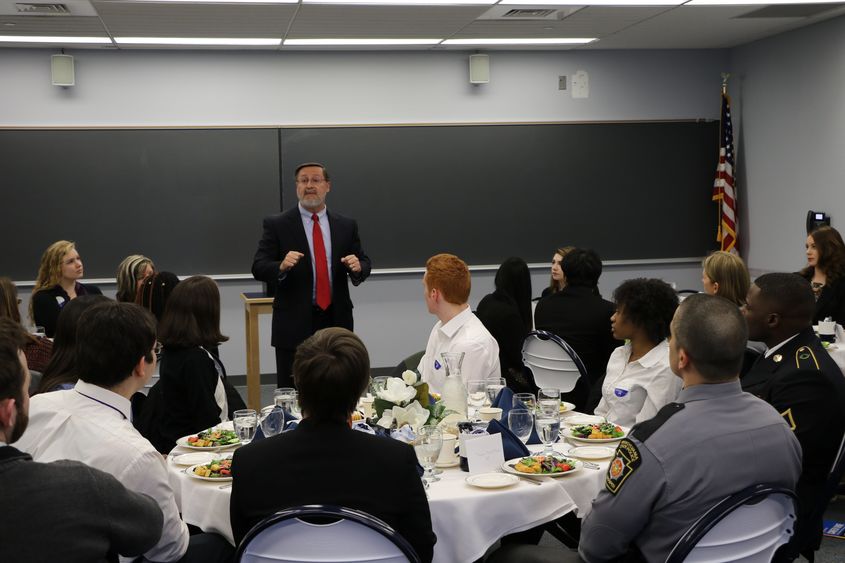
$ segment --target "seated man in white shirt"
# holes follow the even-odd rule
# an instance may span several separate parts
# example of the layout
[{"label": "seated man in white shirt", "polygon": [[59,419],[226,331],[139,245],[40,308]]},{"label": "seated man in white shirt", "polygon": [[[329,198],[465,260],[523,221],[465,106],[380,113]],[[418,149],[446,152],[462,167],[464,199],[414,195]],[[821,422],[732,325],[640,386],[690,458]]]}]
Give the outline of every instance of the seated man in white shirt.
[{"label": "seated man in white shirt", "polygon": [[233,549],[219,536],[205,533],[190,537],[186,524],[181,520],[163,458],[132,425],[130,397],[148,382],[156,366],[156,326],[154,316],[136,305],[109,301],[90,308],[80,317],[77,332],[77,368],[80,378],[73,389],[36,395],[30,402],[30,425],[19,442],[19,448],[40,462],[68,459],[79,461],[112,475],[128,489],[149,495],[157,502],[164,516],[161,538],[155,546],[143,554],[146,560],[159,562],[182,561],[226,561]]},{"label": "seated man in white shirt", "polygon": [[424,354],[417,368],[432,392],[442,393],[446,372],[442,353],[464,353],[461,369],[461,375],[464,382],[475,380],[497,380],[500,376],[499,350],[497,342],[471,310],[468,304],[471,287],[471,280],[469,270],[465,262],[452,254],[438,254],[428,259],[423,282],[425,289],[425,299],[429,312],[437,317],[438,321],[432,329]]}]

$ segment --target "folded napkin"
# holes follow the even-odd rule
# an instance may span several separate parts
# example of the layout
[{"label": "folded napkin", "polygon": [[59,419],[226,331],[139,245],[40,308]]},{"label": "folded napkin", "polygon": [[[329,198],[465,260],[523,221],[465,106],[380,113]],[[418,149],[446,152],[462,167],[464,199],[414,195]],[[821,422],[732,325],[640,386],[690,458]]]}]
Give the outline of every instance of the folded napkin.
[{"label": "folded napkin", "polygon": [[[502,412],[501,420],[503,424],[507,425],[508,418],[508,414],[513,407],[513,398],[514,394],[512,390],[504,386],[500,391],[495,400],[491,406],[501,408]],[[538,444],[542,443],[535,429],[533,427],[527,443],[530,444]],[[519,408],[527,408],[522,402],[518,402]]]},{"label": "folded napkin", "polygon": [[504,457],[507,460],[530,455],[530,453],[526,446],[503,424],[497,420],[491,420],[487,428],[487,434],[500,434],[502,439]]},{"label": "folded napkin", "polygon": [[352,427],[353,430],[360,431],[368,434],[375,435],[376,433],[374,429],[370,425],[365,422],[361,421],[356,421],[358,422],[353,422]]},{"label": "folded napkin", "polygon": [[[280,424],[285,432],[294,429],[297,427],[299,420],[293,415],[280,407],[276,406],[268,416],[273,427],[278,428]],[[263,431],[262,425],[260,421],[253,438],[253,441],[261,440],[267,437]]]}]

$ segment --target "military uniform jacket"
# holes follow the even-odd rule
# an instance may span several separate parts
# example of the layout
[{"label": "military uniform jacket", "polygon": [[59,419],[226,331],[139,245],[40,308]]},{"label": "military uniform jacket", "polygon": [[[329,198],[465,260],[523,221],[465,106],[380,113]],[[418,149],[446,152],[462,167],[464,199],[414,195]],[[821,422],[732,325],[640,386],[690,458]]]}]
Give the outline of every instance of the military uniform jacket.
[{"label": "military uniform jacket", "polygon": [[757,396],[774,406],[794,432],[801,445],[803,453],[802,475],[797,488],[799,500],[799,517],[796,533],[791,543],[801,552],[818,549],[822,531],[822,523],[824,487],[845,430],[845,379],[842,372],[825,350],[809,326],[768,357],[758,359],[743,376],[741,382],[744,390]]},{"label": "military uniform jacket", "polygon": [[749,486],[765,482],[793,489],[800,475],[801,453],[798,442],[784,421],[770,405],[742,391],[738,380],[719,384],[703,384],[683,389],[676,402],[664,406],[654,418],[635,426],[629,437],[621,441],[606,476],[604,489],[600,491],[582,525],[579,552],[582,559],[589,563],[612,561],[622,557],[634,546],[648,562],[663,562],[685,530],[710,508],[724,498]]}]

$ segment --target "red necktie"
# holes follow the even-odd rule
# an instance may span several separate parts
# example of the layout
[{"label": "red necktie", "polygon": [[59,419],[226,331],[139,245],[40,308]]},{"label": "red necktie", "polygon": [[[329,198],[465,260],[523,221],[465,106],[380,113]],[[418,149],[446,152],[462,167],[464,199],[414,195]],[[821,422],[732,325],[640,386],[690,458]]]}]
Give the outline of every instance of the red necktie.
[{"label": "red necktie", "polygon": [[312,234],[314,255],[316,274],[316,303],[321,309],[326,310],[331,304],[331,292],[326,252],[323,238],[318,216],[315,212],[312,216],[313,225]]}]

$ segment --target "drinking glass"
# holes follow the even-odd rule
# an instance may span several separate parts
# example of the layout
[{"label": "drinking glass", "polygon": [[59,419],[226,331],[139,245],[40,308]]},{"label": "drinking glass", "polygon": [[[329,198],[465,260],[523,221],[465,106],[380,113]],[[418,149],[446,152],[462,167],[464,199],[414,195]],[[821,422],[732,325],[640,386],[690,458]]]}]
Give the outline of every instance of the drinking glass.
[{"label": "drinking glass", "polygon": [[420,463],[425,471],[422,479],[428,483],[439,481],[439,479],[433,472],[434,468],[442,447],[442,435],[441,431],[438,427],[431,425],[421,427],[417,432],[414,444],[415,452]]},{"label": "drinking glass", "polygon": [[503,378],[499,378],[496,380],[488,380],[487,382],[486,389],[485,389],[489,405],[493,406],[492,405],[496,399],[499,393],[506,385],[506,380]]},{"label": "drinking glass", "polygon": [[544,388],[539,389],[537,397],[538,401],[538,410],[544,413],[552,415],[559,415],[561,402],[560,391],[558,388]]},{"label": "drinking glass", "polygon": [[541,455],[548,456],[553,456],[555,453],[553,445],[559,436],[560,428],[560,418],[559,413],[550,414],[541,410],[538,412],[535,423],[538,435],[544,445],[544,449]]},{"label": "drinking glass", "polygon": [[386,389],[387,384],[389,377],[387,376],[379,376],[372,379],[372,394],[376,397],[378,397],[378,393]]},{"label": "drinking glass", "polygon": [[467,382],[467,392],[468,416],[471,420],[477,418],[478,409],[483,406],[486,398],[486,380],[471,380]]},{"label": "drinking glass", "polygon": [[533,394],[529,393],[518,393],[513,395],[513,399],[512,406],[516,408],[524,408],[528,410],[533,414],[536,409],[536,398]]},{"label": "drinking glass", "polygon": [[253,409],[243,409],[234,411],[233,421],[234,429],[239,439],[242,444],[247,444],[252,441],[255,433],[258,422],[257,412]]},{"label": "drinking glass", "polygon": [[265,437],[270,437],[278,434],[283,431],[285,423],[285,416],[283,410],[279,407],[275,405],[271,405],[262,408],[259,417],[259,422],[263,433]]},{"label": "drinking glass", "polygon": [[527,443],[533,428],[533,412],[523,408],[514,408],[509,411],[508,416],[508,426],[515,436],[521,440],[523,444]]},{"label": "drinking glass", "polygon": [[280,407],[285,411],[293,415],[297,415],[299,409],[296,390],[292,388],[280,388],[275,390],[274,395],[274,402],[276,406]]}]

